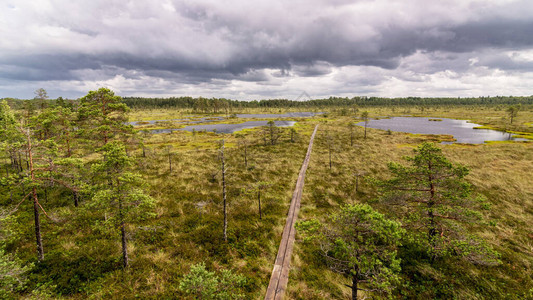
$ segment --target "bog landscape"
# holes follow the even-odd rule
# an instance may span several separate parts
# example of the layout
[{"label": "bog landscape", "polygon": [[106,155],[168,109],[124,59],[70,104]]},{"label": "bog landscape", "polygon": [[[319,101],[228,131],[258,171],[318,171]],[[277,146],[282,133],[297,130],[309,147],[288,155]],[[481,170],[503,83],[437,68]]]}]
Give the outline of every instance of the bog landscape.
[{"label": "bog landscape", "polygon": [[[384,98],[372,97],[332,98],[303,101],[276,100],[240,101],[215,98],[123,98],[103,87],[77,100],[47,99],[45,90],[38,90],[36,100],[3,99],[0,108],[1,165],[0,206],[0,297],[34,299],[134,298],[173,299],[263,299],[268,291],[284,232],[292,229],[294,242],[283,259],[290,264],[283,296],[287,299],[362,298],[525,299],[533,297],[533,111],[533,97],[427,98]],[[307,152],[308,160],[296,215],[291,215],[293,194]],[[286,227],[287,218],[294,218],[294,224]],[[313,149],[308,150],[314,129]]]},{"label": "bog landscape", "polygon": [[533,0],[154,0],[90,0],[0,0],[0,299],[198,299],[205,300],[254,299],[279,300],[384,299],[533,300]]}]

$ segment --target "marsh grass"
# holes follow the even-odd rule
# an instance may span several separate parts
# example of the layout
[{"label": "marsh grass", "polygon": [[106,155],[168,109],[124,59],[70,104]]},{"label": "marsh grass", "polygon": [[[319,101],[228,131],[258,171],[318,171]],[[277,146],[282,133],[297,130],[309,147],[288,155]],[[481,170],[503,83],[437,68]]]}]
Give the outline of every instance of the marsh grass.
[{"label": "marsh grass", "polygon": [[[55,298],[94,299],[140,298],[147,299],[187,298],[178,288],[179,282],[193,264],[204,262],[209,270],[230,269],[247,277],[245,292],[248,299],[262,299],[268,283],[295,183],[314,125],[320,123],[307,173],[299,219],[323,218],[347,203],[367,203],[394,218],[393,212],[380,205],[372,178],[384,179],[389,176],[386,164],[390,161],[399,162],[423,141],[449,141],[449,136],[418,135],[369,129],[367,138],[363,139],[363,128],[356,128],[354,145],[350,147],[350,130],[347,124],[359,121],[354,114],[340,115],[333,110],[324,115],[299,120],[294,127],[297,132],[295,141],[291,143],[288,128],[282,129],[282,135],[276,145],[265,145],[265,132],[263,128],[247,129],[240,132],[248,143],[248,167],[244,166],[242,142],[235,135],[206,132],[175,132],[164,134],[145,135],[146,157],[142,157],[140,148],[136,147],[129,153],[137,158],[136,168],[149,183],[148,193],[157,200],[155,218],[131,224],[128,246],[131,252],[131,267],[127,270],[120,269],[120,247],[117,232],[108,226],[101,213],[82,208],[88,199],[82,199],[82,206],[78,209],[73,206],[69,196],[51,189],[45,207],[60,220],[57,224],[43,218],[43,235],[46,254],[46,261],[32,272],[30,289],[40,285],[50,285]],[[493,267],[483,267],[451,259],[432,265],[415,250],[403,249],[404,285],[397,290],[398,298],[447,298],[470,299],[497,298],[526,299],[533,287],[533,184],[531,180],[533,167],[533,143],[506,142],[477,145],[439,145],[452,162],[465,164],[472,170],[466,179],[473,184],[475,194],[488,200],[492,207],[486,212],[486,222],[472,225],[469,230],[483,237],[501,254],[502,265]],[[348,280],[326,269],[320,256],[297,237],[287,293],[288,299],[332,299],[349,297]],[[533,111],[522,110],[511,126],[506,120],[505,107],[448,107],[419,109],[414,107],[403,108],[369,107],[370,116],[405,115],[468,119],[494,128],[532,133]],[[6,250],[13,251],[24,261],[32,261],[34,256],[32,226],[13,226],[14,233],[5,240]],[[222,237],[222,204],[219,150],[221,138],[227,147],[229,219],[227,244]],[[185,118],[192,112],[180,110],[135,110],[129,120],[155,120]],[[268,186],[262,193],[263,219],[259,219],[254,184],[260,181],[269,182]],[[15,216],[18,224],[31,224],[32,214],[26,203]],[[244,113],[281,113],[280,109],[240,110]],[[168,151],[172,152],[172,173],[168,166]],[[2,193],[0,201],[7,204],[9,193]],[[168,123],[154,125],[163,128],[177,124]],[[357,175],[359,179],[358,192],[354,188]],[[329,169],[329,148],[333,159]],[[244,121],[232,119],[220,122]],[[95,153],[90,159],[100,159]]]},{"label": "marsh grass", "polygon": [[[398,291],[406,297],[477,299],[511,298],[526,299],[533,289],[532,266],[533,194],[532,173],[533,167],[533,143],[523,142],[508,142],[504,143],[473,145],[452,144],[439,146],[452,162],[467,165],[471,170],[466,179],[473,185],[475,196],[487,198],[492,208],[485,212],[485,221],[468,227],[470,231],[482,237],[501,254],[502,264],[494,267],[475,265],[455,259],[443,260],[434,265],[428,264],[428,259],[415,252],[402,251],[405,285]],[[389,161],[401,162],[404,155],[412,155],[412,150],[420,143],[426,141],[440,142],[449,140],[448,136],[417,135],[394,133],[390,136],[386,131],[369,129],[367,140],[363,139],[363,128],[358,129],[355,147],[350,147],[349,129],[344,125],[352,119],[338,118],[334,120],[329,119],[326,126],[335,143],[333,168],[330,172],[328,162],[328,147],[323,127],[315,142],[314,152],[307,175],[300,219],[323,218],[336,210],[341,205],[352,203],[369,203],[394,218],[394,212],[380,205],[376,197],[376,190],[370,182],[371,177],[382,179],[389,177],[386,165]],[[291,273],[289,291],[291,299],[303,299],[298,290],[304,286],[309,290],[305,292],[311,299],[347,297],[349,281],[340,277],[324,276],[325,268],[319,256],[310,254],[313,250],[303,243],[297,243],[294,251],[299,258],[295,263],[296,272]],[[354,176],[356,172],[367,174],[359,185],[360,191],[356,193]],[[488,111],[481,115],[471,115],[478,119],[485,119],[499,112]],[[440,117],[452,117],[454,113],[437,111],[431,114]]]},{"label": "marsh grass", "polygon": [[[149,136],[145,142],[148,149],[146,158],[139,157],[138,163],[151,187],[151,195],[158,200],[158,218],[145,223],[136,230],[129,244],[135,247],[130,274],[122,279],[123,274],[112,272],[99,279],[106,284],[106,289],[114,290],[117,294],[130,294],[132,289],[141,297],[185,297],[175,286],[180,277],[188,271],[188,266],[203,261],[212,269],[225,268],[248,276],[247,296],[258,299],[268,282],[271,269],[270,263],[275,257],[286,214],[300,165],[306,150],[307,140],[312,128],[312,124],[298,126],[298,133],[302,138],[293,143],[289,141],[288,132],[283,132],[278,144],[264,146],[261,129],[244,131],[248,144],[248,167],[244,166],[242,149],[234,135],[223,134],[176,132],[169,134]],[[219,149],[221,139],[226,139],[228,168],[227,178],[229,209],[228,242],[224,242],[222,236],[222,215]],[[263,219],[259,220],[255,194],[252,190],[253,184],[259,181],[270,182],[269,187],[262,192]],[[166,145],[172,145],[173,172],[169,172]],[[103,288],[97,284],[90,284],[88,290]],[[96,293],[101,297],[107,297],[111,295]],[[138,150],[134,155],[141,156]]]}]

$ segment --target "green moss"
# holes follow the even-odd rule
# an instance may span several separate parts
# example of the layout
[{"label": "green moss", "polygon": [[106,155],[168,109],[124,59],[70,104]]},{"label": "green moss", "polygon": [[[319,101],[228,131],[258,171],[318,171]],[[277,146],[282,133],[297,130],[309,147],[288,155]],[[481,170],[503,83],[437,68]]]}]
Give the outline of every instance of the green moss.
[{"label": "green moss", "polygon": [[504,141],[485,141],[485,144],[492,144],[490,145],[499,144],[508,144],[517,143],[516,141],[508,140]]},{"label": "green moss", "polygon": [[518,138],[522,138],[530,140],[533,140],[533,134],[517,134],[519,135],[515,135],[512,137]]},{"label": "green moss", "polygon": [[477,126],[472,128],[475,129],[486,129],[493,130],[497,130],[497,129],[491,126],[485,125],[481,125],[483,126]]},{"label": "green moss", "polygon": [[457,140],[452,136],[454,135],[446,135],[426,134],[414,134],[408,133],[409,136],[414,138],[418,140],[422,140],[440,142],[452,142]]}]

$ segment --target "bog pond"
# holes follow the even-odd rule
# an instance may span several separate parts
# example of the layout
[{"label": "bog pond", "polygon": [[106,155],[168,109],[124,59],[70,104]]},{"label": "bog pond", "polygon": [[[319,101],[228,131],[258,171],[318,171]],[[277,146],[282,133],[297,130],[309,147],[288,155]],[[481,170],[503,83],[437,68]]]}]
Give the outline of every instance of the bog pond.
[{"label": "bog pond", "polygon": [[[253,128],[267,125],[268,121],[249,121],[237,124],[199,124],[200,123],[207,123],[224,120],[224,117],[212,117],[194,118],[194,116],[187,116],[192,118],[184,119],[152,120],[148,121],[136,121],[128,122],[128,124],[136,126],[141,125],[153,125],[159,122],[174,122],[184,124],[198,124],[200,125],[191,125],[181,128],[149,129],[144,131],[155,134],[162,133],[169,133],[175,131],[204,131],[222,133],[231,133],[245,129]],[[289,112],[291,113],[269,114],[235,114],[234,117],[246,119],[255,118],[306,118],[321,114],[321,112],[317,113],[311,112]],[[282,127],[289,127],[294,125],[297,121],[275,121],[275,126]]]},{"label": "bog pond", "polygon": [[[247,121],[247,122],[235,124],[217,124],[199,125],[195,125],[187,126],[183,128],[171,129],[158,129],[150,130],[151,133],[169,133],[175,131],[202,131],[222,133],[231,133],[242,130],[262,126],[266,126],[269,121]],[[282,127],[286,127],[293,126],[297,121],[274,121],[275,126]]]},{"label": "bog pond", "polygon": [[[367,127],[371,128],[418,134],[452,135],[457,140],[453,143],[460,143],[481,144],[487,141],[507,141],[511,140],[518,141],[527,141],[527,139],[513,137],[513,134],[494,130],[484,129],[473,129],[481,125],[462,120],[439,118],[407,117],[392,117],[390,118],[369,120]],[[364,126],[364,122],[360,122],[355,125]]]}]

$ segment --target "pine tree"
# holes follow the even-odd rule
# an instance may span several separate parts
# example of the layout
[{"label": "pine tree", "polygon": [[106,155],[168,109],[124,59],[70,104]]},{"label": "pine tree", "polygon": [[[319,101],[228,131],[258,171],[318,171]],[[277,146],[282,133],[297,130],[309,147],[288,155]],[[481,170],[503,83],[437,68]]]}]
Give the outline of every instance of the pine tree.
[{"label": "pine tree", "polygon": [[407,166],[396,163],[389,163],[389,169],[394,177],[380,183],[384,193],[383,199],[386,204],[395,208],[395,213],[400,213],[403,217],[404,223],[410,228],[414,238],[426,249],[432,260],[452,254],[457,254],[477,263],[492,264],[498,264],[498,254],[493,251],[478,238],[467,233],[463,224],[480,220],[482,216],[478,209],[480,203],[471,197],[471,187],[464,179],[469,171],[466,166],[452,164],[442,153],[441,149],[430,143],[422,143],[415,151],[415,156],[405,158],[411,164]]},{"label": "pine tree", "polygon": [[104,145],[116,137],[121,134],[131,134],[132,130],[132,125],[126,125],[127,118],[126,115],[128,108],[123,102],[121,97],[117,96],[110,90],[106,88],[101,88],[96,91],[91,91],[85,96],[80,99],[79,115],[80,127],[79,133],[87,140],[92,141],[96,140],[100,141],[99,146]]},{"label": "pine tree", "polygon": [[196,299],[218,299],[222,300],[239,299],[245,299],[243,289],[247,279],[241,275],[235,274],[229,270],[222,270],[219,275],[209,271],[205,268],[205,264],[201,263],[191,266],[190,272],[180,281],[179,288],[187,294],[192,296]]},{"label": "pine tree", "polygon": [[396,256],[396,249],[399,245],[404,231],[399,223],[388,219],[383,215],[373,210],[369,205],[363,204],[345,206],[331,216],[324,222],[313,220],[297,223],[297,230],[305,236],[305,241],[314,244],[325,259],[326,263],[331,270],[343,274],[351,279],[352,299],[357,300],[359,290],[371,291],[384,294],[389,294],[399,281],[400,261]]},{"label": "pine tree", "polygon": [[129,259],[127,245],[127,237],[126,224],[141,219],[146,219],[153,216],[154,199],[144,193],[142,189],[143,181],[140,175],[129,171],[129,167],[133,164],[133,159],[126,154],[125,146],[120,141],[111,141],[98,150],[103,154],[104,160],[92,166],[93,172],[100,175],[100,184],[92,200],[88,205],[89,208],[96,208],[105,213],[108,217],[106,221],[120,228],[123,267],[127,268],[129,264]]}]

